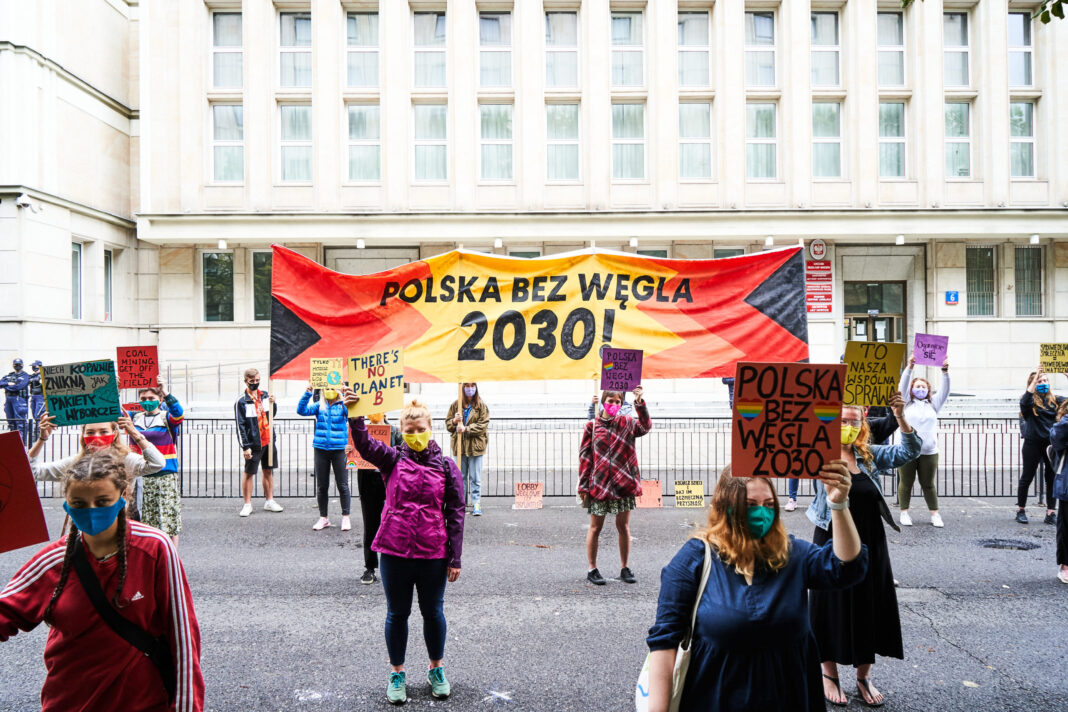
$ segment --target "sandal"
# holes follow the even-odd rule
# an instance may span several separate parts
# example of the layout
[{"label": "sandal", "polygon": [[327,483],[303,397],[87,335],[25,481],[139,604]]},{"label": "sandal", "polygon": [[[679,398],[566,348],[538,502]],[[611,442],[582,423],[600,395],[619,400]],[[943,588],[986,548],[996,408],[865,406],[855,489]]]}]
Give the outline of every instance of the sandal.
[{"label": "sandal", "polygon": [[[868,699],[874,699],[870,686],[870,678],[857,678],[858,690],[858,694],[861,703],[870,708],[875,708],[882,707],[885,703],[885,696],[883,701],[879,702],[868,702]],[[864,693],[868,696],[866,698]],[[861,690],[863,687],[863,693]]]},{"label": "sandal", "polygon": [[844,707],[848,705],[848,698],[842,690],[839,678],[833,677],[823,673],[823,677],[833,682],[839,694],[846,698],[846,702],[841,702],[835,701],[825,695],[825,700],[830,704],[841,707]]}]

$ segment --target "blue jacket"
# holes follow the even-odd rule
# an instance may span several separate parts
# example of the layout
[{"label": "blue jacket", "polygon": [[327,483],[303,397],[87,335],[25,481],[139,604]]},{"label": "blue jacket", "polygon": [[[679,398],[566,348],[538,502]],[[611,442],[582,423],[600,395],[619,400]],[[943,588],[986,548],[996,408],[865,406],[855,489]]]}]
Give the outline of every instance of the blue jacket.
[{"label": "blue jacket", "polygon": [[306,391],[299,402],[297,408],[298,416],[316,416],[316,422],[313,443],[314,448],[324,450],[347,450],[349,431],[348,412],[346,407],[339,397],[332,405],[327,405],[325,401],[308,406],[313,393]]},{"label": "blue jacket", "polygon": [[28,387],[32,376],[23,370],[21,371],[12,371],[4,377],[0,383],[8,398],[25,398],[29,396]]}]

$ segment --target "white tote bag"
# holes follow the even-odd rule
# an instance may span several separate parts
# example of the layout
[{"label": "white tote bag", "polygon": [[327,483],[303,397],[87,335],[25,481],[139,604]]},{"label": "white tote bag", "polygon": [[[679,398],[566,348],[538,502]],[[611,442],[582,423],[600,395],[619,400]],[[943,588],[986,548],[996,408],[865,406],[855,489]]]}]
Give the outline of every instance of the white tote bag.
[{"label": "white tote bag", "polygon": [[[691,657],[691,644],[699,605],[705,590],[711,567],[711,552],[709,544],[705,540],[704,545],[705,549],[701,580],[692,610],[690,625],[676,652],[672,681],[671,695],[668,707],[668,712],[677,712],[681,701],[682,693]],[[635,698],[636,712],[648,712],[649,704],[649,674],[650,658],[648,654],[636,683]]]}]

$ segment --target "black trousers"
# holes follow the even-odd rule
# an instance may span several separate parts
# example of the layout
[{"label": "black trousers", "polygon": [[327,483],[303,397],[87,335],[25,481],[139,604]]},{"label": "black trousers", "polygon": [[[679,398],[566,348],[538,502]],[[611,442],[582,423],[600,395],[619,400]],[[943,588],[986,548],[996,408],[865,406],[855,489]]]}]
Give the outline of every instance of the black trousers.
[{"label": "black trousers", "polygon": [[357,473],[357,482],[363,521],[363,547],[365,568],[373,570],[379,567],[378,553],[370,549],[380,526],[382,513],[385,502],[385,484],[381,474],[377,470],[361,469]]},{"label": "black trousers", "polygon": [[1056,540],[1057,546],[1056,550],[1057,564],[1060,565],[1068,566],[1068,500],[1060,500],[1056,529]]},{"label": "black trousers", "polygon": [[1048,509],[1056,509],[1057,503],[1053,496],[1053,484],[1055,477],[1052,465],[1046,455],[1046,449],[1050,442],[1037,440],[1024,439],[1022,447],[1022,472],[1019,480],[1017,502],[1018,508],[1024,508],[1026,504],[1027,493],[1039,467],[1045,468],[1043,472]]},{"label": "black trousers", "polygon": [[329,486],[331,468],[332,469],[341,500],[342,513],[345,517],[350,514],[351,498],[349,478],[346,466],[346,450],[325,450],[314,448],[314,471],[316,482],[318,508],[321,517],[326,517],[328,512]]}]

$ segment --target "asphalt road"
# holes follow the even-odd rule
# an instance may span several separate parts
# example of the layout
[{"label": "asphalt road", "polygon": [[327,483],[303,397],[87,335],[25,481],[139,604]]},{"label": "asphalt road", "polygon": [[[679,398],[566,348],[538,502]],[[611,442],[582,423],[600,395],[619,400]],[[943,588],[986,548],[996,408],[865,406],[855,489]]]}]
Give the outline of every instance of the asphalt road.
[{"label": "asphalt road", "polygon": [[[540,511],[512,511],[510,499],[484,500],[484,517],[468,518],[462,576],[445,594],[449,628],[445,665],[454,693],[448,702],[433,701],[421,672],[427,662],[417,607],[413,613],[408,653],[410,707],[452,710],[619,711],[633,709],[634,683],[646,652],[644,637],[654,618],[661,568],[684,542],[702,510],[640,510],[634,514],[632,566],[639,582],[632,586],[613,580],[602,589],[586,585],[583,549],[586,519],[572,499],[556,498]],[[283,500],[284,514],[263,513],[261,499],[250,519],[238,519],[239,500],[189,500],[185,502],[185,528],[180,549],[191,583],[202,635],[208,710],[383,710],[388,668],[382,629],[386,609],[380,584],[362,587],[358,505],[352,532],[310,530],[317,516],[312,499]],[[906,660],[878,660],[873,679],[887,697],[886,710],[1068,710],[1068,587],[1056,580],[1053,527],[1041,524],[1040,509],[1031,507],[1032,525],[1013,523],[1010,500],[945,500],[946,529],[932,529],[920,507],[916,527],[889,535],[900,600]],[[41,658],[47,629],[43,626],[0,646],[0,711],[39,710],[38,696],[45,672]],[[601,572],[618,575],[615,530],[607,525],[602,536]],[[32,553],[32,548],[0,555],[0,581],[6,581]],[[1029,551],[982,548],[979,539],[1008,538],[1039,545]],[[809,539],[812,530],[801,509],[785,517],[792,533]],[[62,514],[58,500],[44,500],[51,532],[58,533]],[[849,671],[841,671],[847,693],[854,693]]]}]

